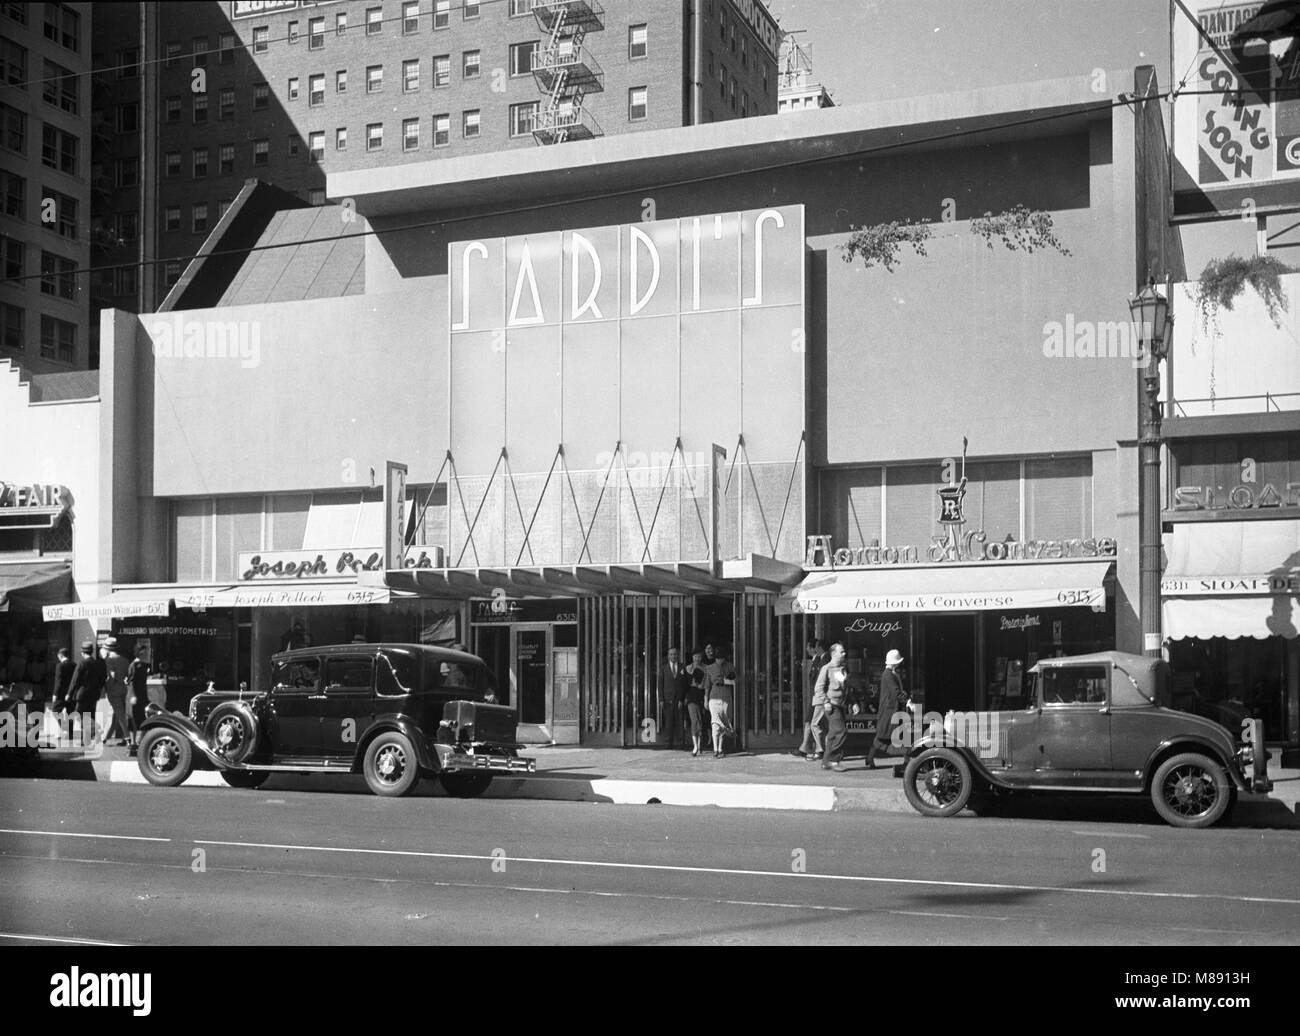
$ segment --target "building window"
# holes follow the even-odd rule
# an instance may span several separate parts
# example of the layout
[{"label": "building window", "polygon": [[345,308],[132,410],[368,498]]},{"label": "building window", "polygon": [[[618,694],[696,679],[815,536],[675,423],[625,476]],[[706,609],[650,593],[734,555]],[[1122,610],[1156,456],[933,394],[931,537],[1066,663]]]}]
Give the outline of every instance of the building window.
[{"label": "building window", "polygon": [[476,109],[463,111],[463,137],[467,139],[477,138],[480,134],[481,116],[480,110]]},{"label": "building window", "polygon": [[418,0],[413,0],[403,4],[402,35],[410,35],[418,33],[419,29],[418,19],[419,13],[419,7]]},{"label": "building window", "polygon": [[167,41],[165,48],[165,68],[173,68],[179,66],[182,50],[182,45],[180,41]]},{"label": "building window", "polygon": [[323,49],[325,37],[324,32],[324,17],[310,18],[308,23],[309,27],[309,50],[315,50]]},{"label": "building window", "polygon": [[119,188],[132,187],[138,185],[140,181],[139,170],[139,159],[133,156],[114,160],[114,172],[115,186]]},{"label": "building window", "polygon": [[254,110],[262,110],[267,108],[269,104],[269,84],[263,82],[254,84],[252,90],[253,102],[252,106]]},{"label": "building window", "polygon": [[509,51],[510,61],[510,76],[515,77],[530,75],[538,54],[539,41],[535,40],[529,42],[512,44]]},{"label": "building window", "polygon": [[139,49],[130,47],[119,52],[117,62],[116,79],[129,79],[138,78],[140,71]]},{"label": "building window", "polygon": [[16,109],[4,104],[0,103],[0,145],[9,150],[26,155],[26,115]]},{"label": "building window", "polygon": [[348,22],[347,12],[340,12],[335,15],[335,30],[337,36],[343,36],[346,30]]},{"label": "building window", "polygon": [[113,285],[113,292],[115,296],[132,296],[136,294],[138,285],[137,270],[132,266],[119,267],[114,270]]},{"label": "building window", "polygon": [[367,124],[367,130],[366,151],[376,151],[382,149],[383,145],[383,123]]},{"label": "building window", "polygon": [[287,99],[291,101],[298,99],[299,93],[299,81],[298,77],[290,77],[287,82]]},{"label": "building window", "polygon": [[237,45],[237,36],[233,33],[221,33],[219,36],[219,65],[232,64],[234,60],[235,52]]},{"label": "building window", "polygon": [[52,62],[46,61],[44,67],[43,99],[47,103],[73,115],[78,113],[79,104],[77,80],[73,72]]},{"label": "building window", "polygon": [[219,120],[233,119],[235,114],[235,90],[232,86],[231,88],[224,88],[219,91],[219,109],[218,116]]},{"label": "building window", "polygon": [[290,134],[288,137],[288,154],[292,157],[299,155],[301,140],[297,134]]},{"label": "building window", "polygon": [[9,39],[0,38],[0,82],[26,91],[28,61],[26,48]]},{"label": "building window", "polygon": [[317,74],[309,77],[309,106],[313,107],[322,106],[324,102],[325,90],[324,82],[325,78],[323,74]]},{"label": "building window", "polygon": [[742,37],[740,43],[740,52],[742,68],[748,69],[748,51],[746,38]]},{"label": "building window", "polygon": [[269,27],[256,27],[252,30],[253,50],[254,54],[266,53],[269,48]]},{"label": "building window", "polygon": [[347,150],[347,142],[348,132],[346,127],[338,127],[335,132],[335,144],[336,150]]},{"label": "building window", "polygon": [[206,233],[208,229],[208,204],[200,202],[192,204],[192,232],[197,233]]},{"label": "building window", "polygon": [[419,59],[404,60],[402,64],[403,92],[408,93],[419,91],[420,65]]},{"label": "building window", "polygon": [[201,148],[194,148],[192,152],[192,174],[193,178],[199,178],[206,177],[208,169],[208,150],[205,146]]},{"label": "building window", "polygon": [[66,4],[46,2],[45,10],[44,34],[46,38],[72,51],[79,51],[80,29],[80,15]]},{"label": "building window", "polygon": [[71,300],[75,297],[76,279],[75,275],[76,265],[75,261],[63,257],[43,250],[41,254],[41,272],[40,291],[45,294]]},{"label": "building window", "polygon": [[138,214],[134,212],[118,213],[115,219],[116,235],[119,244],[134,242],[138,236]]},{"label": "building window", "polygon": [[40,345],[41,357],[67,363],[75,363],[77,330],[76,325],[47,315],[41,315]]},{"label": "building window", "polygon": [[433,58],[433,86],[437,88],[449,86],[450,81],[450,55],[438,55]]},{"label": "building window", "polygon": [[[3,261],[3,280],[16,280],[22,277],[25,271],[25,244],[20,240],[6,236],[0,234],[0,255]],[[42,279],[41,290],[48,294],[54,294],[54,289],[52,283],[48,290],[44,279],[45,267],[45,258],[49,253],[42,252]]]},{"label": "building window", "polygon": [[166,177],[174,177],[180,175],[181,165],[181,153],[178,151],[170,151],[165,154],[164,165],[164,173]]},{"label": "building window", "polygon": [[647,87],[635,87],[628,90],[628,115],[629,121],[642,121],[646,119],[648,106],[647,97]]},{"label": "building window", "polygon": [[629,60],[646,59],[648,52],[648,30],[646,24],[629,26],[628,49]]},{"label": "building window", "polygon": [[450,114],[436,114],[433,119],[434,134],[433,143],[434,148],[449,146],[450,138]]},{"label": "building window", "polygon": [[308,194],[308,203],[314,206],[321,206],[325,204],[326,200],[325,188],[310,188]]},{"label": "building window", "polygon": [[256,166],[266,166],[269,162],[269,140],[265,138],[253,140],[253,164]]},{"label": "building window", "polygon": [[16,352],[25,352],[25,335],[24,331],[25,315],[23,308],[7,304],[0,303],[0,344],[6,349]]},{"label": "building window", "polygon": [[176,232],[180,230],[181,214],[180,206],[167,206],[164,210],[164,221],[165,231],[170,232]]},{"label": "building window", "polygon": [[383,65],[375,65],[373,66],[368,66],[366,72],[366,93],[372,93],[382,92],[383,84]]},{"label": "building window", "polygon": [[76,199],[62,194],[45,186],[43,190],[42,198],[54,200],[56,216],[56,231],[60,236],[76,241],[78,237],[77,217],[78,211],[78,203]]},{"label": "building window", "polygon": [[480,18],[480,3],[475,0],[465,0],[463,7],[463,20],[470,20]]},{"label": "building window", "polygon": [[182,101],[180,97],[167,97],[165,104],[165,120],[169,123],[175,123],[181,121],[182,109]]},{"label": "building window", "polygon": [[510,0],[509,17],[521,17],[530,14],[533,8],[533,0]]},{"label": "building window", "polygon": [[309,133],[309,154],[311,159],[319,163],[323,161],[325,152],[325,136],[324,131],[313,131]]},{"label": "building window", "polygon": [[463,75],[464,79],[477,78],[480,76],[481,68],[481,55],[479,50],[468,50],[463,53],[463,59],[462,63]]},{"label": "building window", "polygon": [[419,148],[419,118],[409,118],[402,121],[403,146],[403,151],[413,151]]},{"label": "building window", "polygon": [[539,107],[538,101],[510,105],[509,116],[510,137],[526,137],[532,133]]},{"label": "building window", "polygon": [[206,36],[192,38],[192,45],[193,67],[207,66],[208,41]]},{"label": "building window", "polygon": [[164,276],[165,286],[169,289],[173,287],[179,280],[181,275],[181,264],[178,262],[167,262],[164,267]]},{"label": "building window", "polygon": [[235,146],[232,142],[219,145],[219,172],[224,175],[234,173],[235,151]]},{"label": "building window", "polygon": [[193,98],[192,115],[194,124],[202,124],[208,121],[208,94],[194,94]]},{"label": "building window", "polygon": [[11,216],[21,219],[25,217],[25,179],[10,172],[0,171],[0,210],[4,215]]},{"label": "building window", "polygon": [[434,0],[434,30],[448,29],[450,16],[450,0]]},{"label": "building window", "polygon": [[372,7],[366,9],[366,35],[368,36],[381,34],[383,26],[382,7]]},{"label": "building window", "polygon": [[296,20],[292,20],[287,23],[287,43],[293,45],[297,43],[300,37],[299,22]]},{"label": "building window", "polygon": [[336,93],[343,93],[347,91],[348,74],[346,69],[336,71]]},{"label": "building window", "polygon": [[61,131],[47,123],[43,127],[42,138],[42,163],[46,166],[71,175],[76,175],[78,170],[79,140],[75,135]]},{"label": "building window", "polygon": [[217,204],[218,206],[218,221],[220,221],[229,209],[232,203],[230,199],[219,199]]}]

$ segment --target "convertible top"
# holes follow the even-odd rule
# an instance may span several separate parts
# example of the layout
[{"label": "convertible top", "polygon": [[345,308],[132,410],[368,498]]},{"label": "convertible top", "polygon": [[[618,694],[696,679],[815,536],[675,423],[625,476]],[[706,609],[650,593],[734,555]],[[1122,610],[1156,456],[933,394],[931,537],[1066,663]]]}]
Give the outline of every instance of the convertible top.
[{"label": "convertible top", "polygon": [[1153,704],[1169,706],[1169,665],[1161,659],[1115,651],[1108,651],[1063,657],[1046,658],[1038,661],[1030,672],[1059,667],[1092,664],[1108,665],[1126,677],[1112,680],[1111,697],[1113,706],[1141,706]]}]

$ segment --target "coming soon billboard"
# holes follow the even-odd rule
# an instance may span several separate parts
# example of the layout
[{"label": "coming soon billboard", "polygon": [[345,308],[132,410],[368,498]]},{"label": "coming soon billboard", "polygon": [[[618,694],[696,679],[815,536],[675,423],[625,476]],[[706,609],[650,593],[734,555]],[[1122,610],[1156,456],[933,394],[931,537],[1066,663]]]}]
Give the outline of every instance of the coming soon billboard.
[{"label": "coming soon billboard", "polygon": [[1222,0],[1186,0],[1170,3],[1173,88],[1187,80],[1174,101],[1172,174],[1176,216],[1254,215],[1263,213],[1300,210],[1300,4],[1275,2],[1226,2]]}]

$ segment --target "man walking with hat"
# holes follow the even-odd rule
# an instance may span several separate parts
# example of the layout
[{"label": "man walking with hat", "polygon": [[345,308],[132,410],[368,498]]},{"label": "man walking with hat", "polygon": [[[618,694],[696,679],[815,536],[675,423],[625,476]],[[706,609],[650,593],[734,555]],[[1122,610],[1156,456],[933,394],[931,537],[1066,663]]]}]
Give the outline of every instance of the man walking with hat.
[{"label": "man walking with hat", "polygon": [[[95,712],[107,678],[107,668],[103,659],[99,658],[91,641],[81,643],[82,656],[75,667],[69,687],[69,699],[74,702],[74,710],[81,718],[80,744],[87,748],[96,741]],[[84,728],[89,723],[89,732]]]},{"label": "man walking with hat", "polygon": [[893,716],[897,713],[905,710],[909,699],[904,689],[898,670],[905,659],[897,649],[891,649],[886,655],[884,671],[881,676],[876,725],[875,739],[868,750],[866,765],[868,769],[874,768],[874,758],[878,751],[887,753],[890,741],[890,732]]},{"label": "man walking with hat", "polygon": [[107,672],[105,686],[107,699],[112,710],[112,720],[105,737],[106,744],[111,740],[115,740],[120,744],[126,744],[129,736],[126,709],[126,700],[128,695],[127,676],[130,661],[119,652],[117,638],[109,637],[105,642],[104,662]]}]

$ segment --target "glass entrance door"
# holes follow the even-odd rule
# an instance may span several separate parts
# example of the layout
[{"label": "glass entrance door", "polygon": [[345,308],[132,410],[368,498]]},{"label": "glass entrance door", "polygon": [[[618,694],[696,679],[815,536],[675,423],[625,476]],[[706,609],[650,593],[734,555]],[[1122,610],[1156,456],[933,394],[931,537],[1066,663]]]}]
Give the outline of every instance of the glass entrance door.
[{"label": "glass entrance door", "polygon": [[511,654],[510,665],[511,699],[517,703],[520,740],[531,740],[539,737],[546,741],[552,740],[552,710],[551,625],[547,623],[517,624],[511,627]]}]

